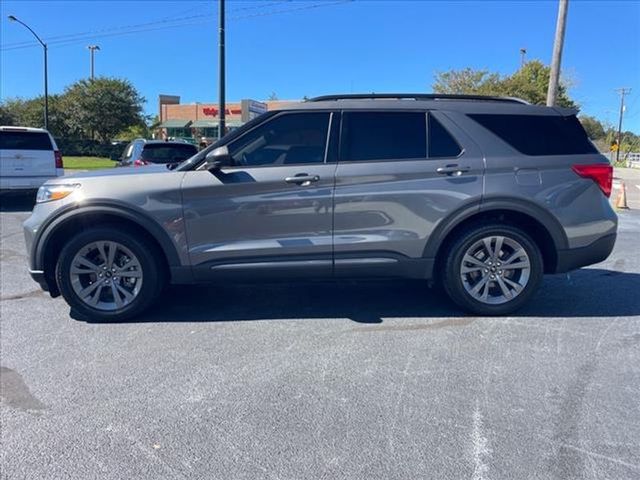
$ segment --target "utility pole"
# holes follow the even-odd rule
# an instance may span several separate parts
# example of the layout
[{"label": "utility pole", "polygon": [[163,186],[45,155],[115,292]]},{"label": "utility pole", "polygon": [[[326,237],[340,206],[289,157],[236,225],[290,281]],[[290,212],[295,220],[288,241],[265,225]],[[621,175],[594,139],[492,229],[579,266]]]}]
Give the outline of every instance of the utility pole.
[{"label": "utility pole", "polygon": [[525,64],[525,57],[527,52],[526,48],[520,48],[521,62],[521,63],[520,67],[522,68]]},{"label": "utility pole", "polygon": [[93,80],[94,78],[94,54],[96,50],[100,50],[100,47],[97,45],[90,45],[86,48],[88,48],[90,52],[90,79]]},{"label": "utility pole", "polygon": [[226,109],[225,102],[225,0],[218,0],[219,4],[219,117],[218,138],[220,139],[224,136],[225,128],[225,113]]},{"label": "utility pole", "polygon": [[561,60],[565,34],[566,22],[568,7],[568,0],[559,0],[559,5],[558,14],[552,59],[550,75],[546,106],[554,106],[557,98],[561,66]]},{"label": "utility pole", "polygon": [[622,125],[623,121],[623,115],[625,108],[624,101],[625,95],[630,94],[632,88],[625,88],[623,87],[615,90],[621,95],[621,99],[619,115],[619,121],[617,135],[616,163],[619,162],[619,158],[621,145]]}]

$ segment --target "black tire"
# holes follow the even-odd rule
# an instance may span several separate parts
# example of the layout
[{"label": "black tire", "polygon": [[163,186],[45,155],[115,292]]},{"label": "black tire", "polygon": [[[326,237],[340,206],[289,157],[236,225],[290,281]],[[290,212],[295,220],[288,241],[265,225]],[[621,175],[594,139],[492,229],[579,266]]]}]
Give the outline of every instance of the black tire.
[{"label": "black tire", "polygon": [[[125,227],[114,225],[91,228],[80,233],[71,239],[64,247],[59,255],[56,267],[56,279],[61,293],[75,314],[84,320],[91,321],[114,322],[126,320],[138,315],[148,308],[157,298],[163,289],[165,282],[165,275],[162,266],[159,262],[162,254],[156,246],[147,241],[136,232]],[[89,244],[103,241],[117,242],[130,250],[140,263],[143,279],[139,292],[132,301],[121,308],[114,310],[104,310],[91,307],[84,302],[73,288],[71,277],[71,265],[76,254]]]},{"label": "black tire", "polygon": [[[445,252],[445,256],[441,264],[442,284],[448,296],[460,307],[467,312],[483,316],[496,316],[507,315],[517,310],[527,303],[535,293],[542,279],[544,269],[542,256],[539,248],[529,235],[517,227],[499,224],[476,224],[464,230],[455,238],[450,246]],[[499,236],[511,239],[518,243],[525,251],[529,259],[528,281],[522,290],[512,299],[500,304],[489,304],[478,300],[466,290],[462,276],[463,256],[472,246],[483,239],[492,236]],[[492,282],[493,288],[499,288],[496,282]]]}]

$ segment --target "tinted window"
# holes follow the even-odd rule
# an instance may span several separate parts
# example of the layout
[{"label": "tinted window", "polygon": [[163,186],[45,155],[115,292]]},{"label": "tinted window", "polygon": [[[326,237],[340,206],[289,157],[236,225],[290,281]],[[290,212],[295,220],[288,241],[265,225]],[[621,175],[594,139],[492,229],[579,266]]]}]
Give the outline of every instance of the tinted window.
[{"label": "tinted window", "polygon": [[325,150],[330,113],[317,113],[285,114],[277,117],[256,128],[229,145],[229,151],[234,160],[236,165],[247,166],[276,165],[315,164],[324,162]]},{"label": "tinted window", "polygon": [[0,149],[15,150],[52,150],[52,145],[48,134],[44,132],[26,132],[4,131],[0,131]]},{"label": "tinted window", "polygon": [[141,159],[152,163],[170,163],[181,162],[189,158],[197,153],[197,149],[195,146],[187,144],[175,144],[151,143],[145,145],[141,155]]},{"label": "tinted window", "polygon": [[455,139],[433,115],[429,115],[429,157],[437,158],[444,157],[457,157],[462,151],[459,145]]},{"label": "tinted window", "polygon": [[345,112],[343,116],[343,138],[341,158],[345,161],[358,161],[392,159],[426,158],[426,113],[414,112]]},{"label": "tinted window", "polygon": [[596,150],[588,138],[578,119],[574,116],[497,115],[491,114],[471,114],[470,117],[495,134],[517,150],[527,155],[556,155],[596,153]]}]

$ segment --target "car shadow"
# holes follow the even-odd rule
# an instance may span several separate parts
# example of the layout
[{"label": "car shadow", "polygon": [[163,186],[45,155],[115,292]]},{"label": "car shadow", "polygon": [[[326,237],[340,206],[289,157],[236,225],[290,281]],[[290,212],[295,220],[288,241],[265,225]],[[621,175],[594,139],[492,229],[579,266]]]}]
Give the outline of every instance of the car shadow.
[{"label": "car shadow", "polygon": [[[128,323],[179,322],[222,322],[276,320],[349,319],[355,322],[369,324],[382,323],[383,318],[445,318],[466,316],[463,312],[451,303],[440,289],[428,289],[425,281],[386,281],[298,282],[294,283],[174,286],[167,289],[158,303],[146,314],[128,321]],[[636,299],[640,288],[640,274],[594,268],[578,270],[567,275],[546,276],[540,290],[528,305],[516,313],[513,317],[604,317],[640,315],[640,302]]]},{"label": "car shadow", "polygon": [[32,211],[35,204],[36,195],[35,191],[26,193],[24,192],[3,192],[0,193],[0,212],[25,212],[27,213]]}]

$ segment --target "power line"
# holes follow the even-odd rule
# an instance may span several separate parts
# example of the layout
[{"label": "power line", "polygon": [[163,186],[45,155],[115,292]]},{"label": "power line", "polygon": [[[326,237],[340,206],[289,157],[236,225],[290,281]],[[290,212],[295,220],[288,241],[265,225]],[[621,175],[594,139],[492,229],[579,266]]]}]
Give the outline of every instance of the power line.
[{"label": "power line", "polygon": [[[209,14],[200,14],[171,19],[167,18],[145,23],[116,27],[105,28],[97,30],[72,34],[60,35],[47,38],[47,44],[52,47],[68,45],[75,43],[80,43],[95,39],[155,31],[166,29],[199,25],[213,21],[215,15]],[[227,18],[234,21],[266,16],[283,14],[352,2],[355,0],[341,0],[332,2],[325,2],[272,11],[247,14]],[[291,3],[291,0],[279,0],[259,5],[243,7],[232,10],[233,12],[273,7],[280,4]],[[16,42],[2,46],[1,51],[8,51],[35,47],[37,43],[31,42]]]}]

